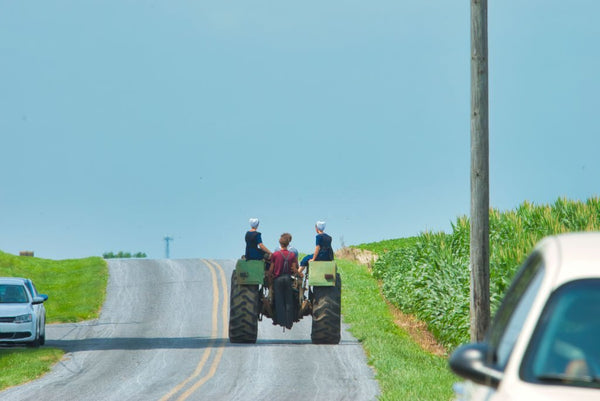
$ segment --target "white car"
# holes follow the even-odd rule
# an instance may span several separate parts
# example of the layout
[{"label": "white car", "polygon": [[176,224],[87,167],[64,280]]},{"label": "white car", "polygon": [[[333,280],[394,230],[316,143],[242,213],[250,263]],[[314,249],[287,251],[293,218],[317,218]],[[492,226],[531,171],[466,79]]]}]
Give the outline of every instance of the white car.
[{"label": "white car", "polygon": [[45,333],[46,311],[43,303],[48,299],[47,295],[38,293],[33,283],[29,279],[12,277],[0,277],[0,343],[9,344],[20,344],[24,343],[33,347],[37,347],[45,343]]},{"label": "white car", "polygon": [[495,316],[483,342],[463,345],[452,354],[449,361],[452,371],[468,380],[455,386],[457,400],[480,401],[547,400],[600,401],[600,233],[572,233],[545,238],[535,248],[517,273]]}]

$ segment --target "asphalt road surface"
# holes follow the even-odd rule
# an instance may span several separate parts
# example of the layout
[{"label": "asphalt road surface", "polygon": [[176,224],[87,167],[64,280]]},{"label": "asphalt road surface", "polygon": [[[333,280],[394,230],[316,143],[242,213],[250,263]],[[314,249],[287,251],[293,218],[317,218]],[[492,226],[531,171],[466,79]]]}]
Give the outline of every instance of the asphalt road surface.
[{"label": "asphalt road surface", "polygon": [[[196,259],[182,260],[109,260],[110,275],[106,299],[100,319],[79,324],[47,325],[47,346],[65,349],[67,353],[49,374],[35,381],[0,392],[1,401],[136,400],[182,401],[187,400],[303,400],[376,400],[379,390],[361,345],[343,328],[341,344],[336,345],[313,345],[310,340],[311,318],[307,316],[288,331],[266,319],[259,324],[257,344],[230,344],[228,338],[229,285],[234,262]],[[53,299],[61,294],[50,294]]]}]

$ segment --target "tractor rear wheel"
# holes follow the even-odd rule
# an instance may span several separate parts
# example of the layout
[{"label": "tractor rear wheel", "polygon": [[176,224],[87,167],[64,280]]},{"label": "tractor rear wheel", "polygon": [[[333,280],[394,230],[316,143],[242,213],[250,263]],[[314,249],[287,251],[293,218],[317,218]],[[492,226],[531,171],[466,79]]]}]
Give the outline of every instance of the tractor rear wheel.
[{"label": "tractor rear wheel", "polygon": [[255,343],[257,339],[258,323],[259,297],[258,285],[238,285],[236,272],[234,271],[231,278],[230,312],[229,321],[229,338],[231,343]]},{"label": "tractor rear wheel", "polygon": [[340,341],[341,333],[341,279],[339,274],[336,274],[336,282],[335,286],[329,287],[313,287],[312,324],[311,340],[313,344],[338,344]]}]

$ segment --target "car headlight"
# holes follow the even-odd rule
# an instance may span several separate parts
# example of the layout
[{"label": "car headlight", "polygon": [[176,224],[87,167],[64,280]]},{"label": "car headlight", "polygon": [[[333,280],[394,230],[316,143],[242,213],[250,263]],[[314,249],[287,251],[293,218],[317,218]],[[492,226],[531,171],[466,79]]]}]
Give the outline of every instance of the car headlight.
[{"label": "car headlight", "polygon": [[27,323],[32,322],[32,314],[23,314],[25,315],[16,316],[14,322],[15,323]]}]

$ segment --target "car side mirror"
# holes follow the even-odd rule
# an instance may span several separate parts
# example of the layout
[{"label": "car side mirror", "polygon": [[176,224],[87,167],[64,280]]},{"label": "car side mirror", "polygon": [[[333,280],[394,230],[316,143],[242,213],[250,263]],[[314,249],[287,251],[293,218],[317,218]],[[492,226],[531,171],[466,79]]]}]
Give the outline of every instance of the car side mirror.
[{"label": "car side mirror", "polygon": [[43,298],[44,302],[48,300],[48,295],[44,294],[38,294],[39,297]]},{"label": "car side mirror", "polygon": [[454,373],[464,378],[472,381],[476,383],[485,385],[490,387],[497,388],[503,377],[503,373],[491,365],[490,360],[490,349],[488,344],[484,343],[472,343],[461,346],[454,351],[450,357],[449,362],[450,367]]},{"label": "car side mirror", "polygon": [[46,300],[41,296],[37,296],[33,298],[32,303],[32,304],[36,305],[37,304],[41,304]]}]

